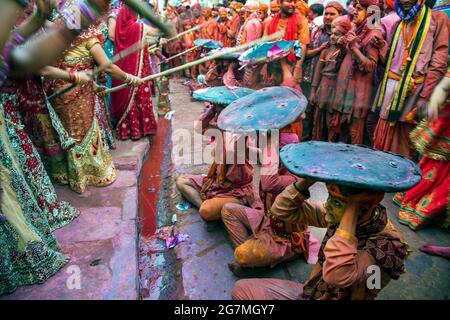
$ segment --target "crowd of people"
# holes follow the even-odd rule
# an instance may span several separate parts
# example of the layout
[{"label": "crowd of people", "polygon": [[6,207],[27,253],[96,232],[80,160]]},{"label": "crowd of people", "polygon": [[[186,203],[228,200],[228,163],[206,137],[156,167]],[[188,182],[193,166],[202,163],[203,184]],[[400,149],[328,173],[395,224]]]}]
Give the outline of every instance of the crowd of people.
[{"label": "crowd of people", "polygon": [[[421,182],[408,191],[396,194],[394,201],[400,205],[399,221],[414,230],[436,222],[446,227],[450,224],[449,108],[448,97],[449,18],[440,10],[433,10],[434,0],[352,0],[345,7],[335,0],[310,5],[302,0],[273,0],[269,5],[250,0],[245,3],[233,1],[202,8],[200,4],[158,6],[157,2],[142,0],[125,1],[115,0],[8,0],[0,2],[0,201],[0,295],[12,292],[19,286],[45,282],[68,262],[68,258],[61,251],[52,233],[79,216],[78,209],[58,199],[52,183],[67,184],[74,192],[82,193],[90,186],[105,187],[116,180],[116,171],[110,151],[115,148],[115,140],[137,139],[156,134],[158,115],[169,111],[168,77],[146,82],[146,76],[184,65],[190,65],[169,78],[181,78],[191,91],[215,86],[242,87],[258,90],[270,87],[288,87],[307,98],[306,111],[281,130],[279,146],[311,140],[365,145],[418,162],[423,175]],[[381,267],[387,279],[397,279],[403,271],[408,248],[400,233],[394,229],[380,203],[385,194],[327,184],[330,196],[324,206],[308,202],[310,188],[316,181],[300,178],[281,167],[274,173],[260,176],[259,190],[255,190],[253,164],[213,164],[206,176],[179,176],[176,185],[186,199],[199,208],[200,216],[206,221],[223,220],[235,249],[235,263],[230,264],[230,270],[240,277],[300,256],[308,257],[315,245],[318,261],[311,278],[305,285],[277,280],[240,280],[233,290],[233,299],[318,299],[373,298],[377,294],[361,285],[366,276],[364,267],[375,264]],[[296,42],[296,49],[285,53],[277,46],[279,58],[239,68],[239,58],[217,59],[200,64],[194,63],[209,53],[207,47],[196,44],[196,40],[205,39],[217,42],[224,48],[237,47],[280,32],[284,34],[278,41]],[[135,12],[137,2],[145,2],[146,8],[174,27],[180,36],[173,42],[153,23]],[[214,126],[221,109],[208,106],[201,120],[205,127]],[[315,242],[307,226],[329,228],[321,246]],[[422,250],[449,257],[448,248],[429,246]],[[278,147],[267,145],[270,154],[278,153]],[[125,84],[125,89],[109,90]],[[78,22],[73,12],[80,13]]]}]

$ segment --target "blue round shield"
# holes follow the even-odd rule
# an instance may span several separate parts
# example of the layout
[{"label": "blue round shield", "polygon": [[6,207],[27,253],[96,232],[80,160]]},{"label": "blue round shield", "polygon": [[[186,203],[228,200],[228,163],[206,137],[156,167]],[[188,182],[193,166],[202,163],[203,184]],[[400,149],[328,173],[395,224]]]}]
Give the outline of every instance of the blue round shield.
[{"label": "blue round shield", "polygon": [[310,141],[286,145],[280,150],[280,157],[283,164],[288,170],[298,176],[329,183],[338,184],[358,188],[387,192],[394,192],[408,190],[421,181],[421,172],[418,166],[412,161],[401,156],[372,149],[366,146],[324,142],[320,141]]},{"label": "blue round shield", "polygon": [[223,110],[218,119],[218,125],[221,130],[240,132],[249,132],[257,130],[263,130],[280,129],[292,123],[305,111],[307,104],[307,99],[299,92],[293,89],[286,87],[270,87],[264,88],[233,102]]},{"label": "blue round shield", "polygon": [[220,86],[216,87],[210,87],[202,89],[197,90],[193,92],[193,98],[202,101],[210,102],[210,103],[222,105],[228,105],[234,101],[241,98],[246,96],[254,92],[255,90],[243,87],[235,87]]},{"label": "blue round shield", "polygon": [[253,47],[242,53],[239,59],[242,65],[252,65],[261,63],[272,62],[279,59],[283,58],[290,54],[295,52],[295,41],[279,40],[281,41],[270,42],[266,42],[258,44]]},{"label": "blue round shield", "polygon": [[216,41],[209,39],[197,39],[195,40],[194,41],[194,45],[197,46],[201,45],[203,48],[210,49],[217,49],[222,48],[222,43],[218,41]]}]

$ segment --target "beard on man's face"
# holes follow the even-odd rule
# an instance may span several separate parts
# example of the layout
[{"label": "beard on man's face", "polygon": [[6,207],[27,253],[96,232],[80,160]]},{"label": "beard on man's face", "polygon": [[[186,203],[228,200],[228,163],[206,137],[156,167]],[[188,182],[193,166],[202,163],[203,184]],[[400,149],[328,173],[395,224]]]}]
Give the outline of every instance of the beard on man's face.
[{"label": "beard on man's face", "polygon": [[295,10],[294,6],[282,6],[281,11],[288,16],[291,16],[295,11]]},{"label": "beard on man's face", "polygon": [[402,1],[400,0],[399,3],[400,7],[405,13],[409,12],[409,11],[417,2],[418,1],[410,0],[406,1]]}]

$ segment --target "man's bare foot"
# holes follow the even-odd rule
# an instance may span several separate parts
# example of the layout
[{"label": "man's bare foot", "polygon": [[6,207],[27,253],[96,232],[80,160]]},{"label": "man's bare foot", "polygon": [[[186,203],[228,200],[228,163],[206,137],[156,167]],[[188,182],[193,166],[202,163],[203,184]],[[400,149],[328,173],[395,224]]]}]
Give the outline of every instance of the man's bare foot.
[{"label": "man's bare foot", "polygon": [[450,259],[450,247],[427,245],[425,245],[418,249],[421,251],[428,254],[439,256],[443,257],[447,259]]}]

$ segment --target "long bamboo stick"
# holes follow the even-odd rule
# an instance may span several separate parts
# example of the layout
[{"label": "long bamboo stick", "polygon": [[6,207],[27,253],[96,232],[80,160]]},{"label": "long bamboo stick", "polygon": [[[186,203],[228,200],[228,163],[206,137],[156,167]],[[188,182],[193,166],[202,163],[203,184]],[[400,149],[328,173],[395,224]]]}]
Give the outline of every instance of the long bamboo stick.
[{"label": "long bamboo stick", "polygon": [[[121,60],[133,53],[141,49],[146,45],[145,41],[141,41],[137,42],[133,45],[117,54],[111,60],[99,67],[95,69],[92,75],[93,78],[105,70],[105,69]],[[66,93],[79,85],[75,83],[72,84],[56,92],[47,98],[50,101],[61,95]]]},{"label": "long bamboo stick", "polygon": [[[212,41],[209,41],[204,43],[193,47],[171,57],[167,59],[167,62],[178,57],[186,54],[202,47],[211,42]],[[162,62],[158,64],[161,64],[166,62]]]},{"label": "long bamboo stick", "polygon": [[[188,30],[182,31],[184,32],[179,33],[171,38],[167,39],[167,42],[170,42],[177,39],[182,36],[191,32],[193,32],[204,27],[206,24],[206,22],[202,24],[192,28]],[[149,50],[157,47],[159,45],[157,44],[153,44],[153,45],[149,47]]]},{"label": "long bamboo stick", "polygon": [[[245,50],[252,47],[258,43],[267,42],[279,39],[284,36],[285,31],[281,29],[281,31],[265,37],[256,40],[246,44],[228,49],[203,58],[165,71],[148,76],[142,79],[145,82],[164,76],[195,66],[209,61],[214,60],[222,56],[241,51]],[[123,84],[104,91],[104,94],[106,94],[118,91],[127,87],[130,84]]]}]

